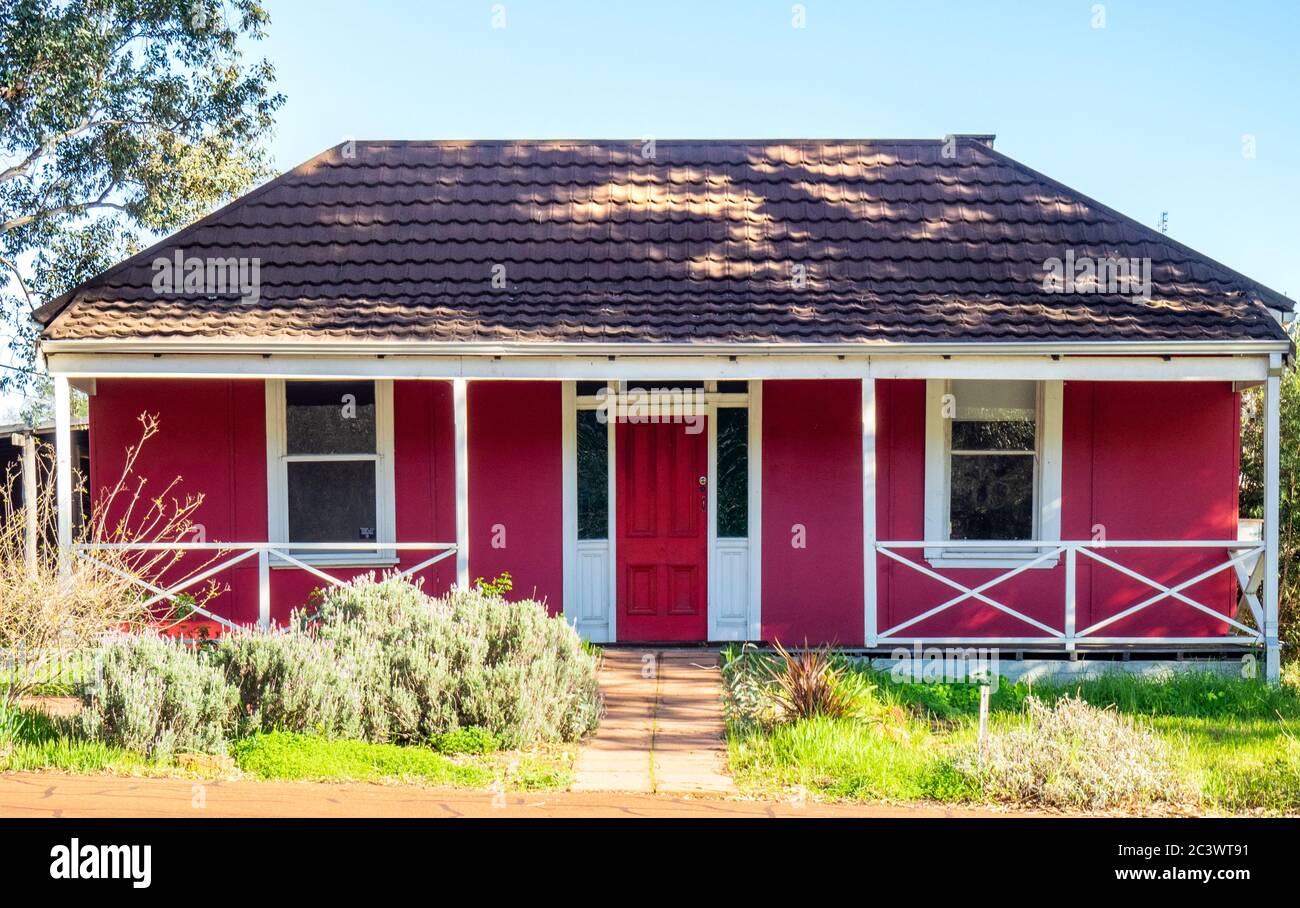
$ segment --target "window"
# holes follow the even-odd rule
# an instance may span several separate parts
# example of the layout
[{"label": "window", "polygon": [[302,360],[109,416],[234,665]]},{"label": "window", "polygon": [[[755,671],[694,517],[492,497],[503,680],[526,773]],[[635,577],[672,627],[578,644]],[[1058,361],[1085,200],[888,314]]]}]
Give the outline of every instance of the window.
[{"label": "window", "polygon": [[[392,391],[391,382],[358,381],[268,381],[268,471],[272,541],[291,543],[359,543],[392,541],[395,537],[393,510]],[[392,552],[332,551],[303,550],[294,557],[326,563],[364,563],[391,559]]]},{"label": "window", "polygon": [[717,411],[717,492],[716,497],[717,519],[717,537],[722,538],[747,538],[748,532],[748,408],[720,407]]},{"label": "window", "polygon": [[948,538],[959,540],[1026,540],[1034,538],[1034,495],[1037,448],[1037,388],[1035,382],[958,380],[950,383],[949,502]]},{"label": "window", "polygon": [[577,411],[577,481],[578,539],[583,540],[603,540],[608,538],[608,425],[599,419],[599,411],[591,409]]},{"label": "window", "polygon": [[[930,380],[927,391],[926,540],[1050,541],[1060,539],[1060,467],[1062,383],[1009,380]],[[927,550],[927,558],[975,559],[1009,555],[1036,557],[1036,552],[990,545],[986,552],[967,549]]]}]

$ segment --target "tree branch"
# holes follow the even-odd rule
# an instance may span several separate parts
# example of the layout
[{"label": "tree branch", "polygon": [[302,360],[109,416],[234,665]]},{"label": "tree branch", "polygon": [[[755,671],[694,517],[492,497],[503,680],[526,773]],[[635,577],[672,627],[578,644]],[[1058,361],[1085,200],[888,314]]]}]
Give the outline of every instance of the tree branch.
[{"label": "tree branch", "polygon": [[45,209],[0,223],[0,234],[25,226],[43,218],[56,217],[62,214],[83,214],[95,210],[115,210],[122,213],[129,213],[126,207],[117,203],[107,201],[108,196],[119,186],[115,181],[96,199],[67,204]]},{"label": "tree branch", "polygon": [[21,272],[15,263],[6,258],[0,258],[0,265],[2,265],[9,271],[21,290],[28,306],[31,311],[39,308],[39,304],[33,300],[32,296]]}]

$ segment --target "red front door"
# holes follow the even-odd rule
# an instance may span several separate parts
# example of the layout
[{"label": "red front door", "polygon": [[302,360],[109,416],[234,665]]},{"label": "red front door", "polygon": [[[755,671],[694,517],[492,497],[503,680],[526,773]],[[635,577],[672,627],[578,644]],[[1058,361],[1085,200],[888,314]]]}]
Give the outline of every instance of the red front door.
[{"label": "red front door", "polygon": [[616,426],[618,639],[624,641],[704,641],[707,635],[706,551],[707,547],[707,489],[701,479],[707,476],[707,437],[702,419],[692,426],[679,423],[621,423]]}]

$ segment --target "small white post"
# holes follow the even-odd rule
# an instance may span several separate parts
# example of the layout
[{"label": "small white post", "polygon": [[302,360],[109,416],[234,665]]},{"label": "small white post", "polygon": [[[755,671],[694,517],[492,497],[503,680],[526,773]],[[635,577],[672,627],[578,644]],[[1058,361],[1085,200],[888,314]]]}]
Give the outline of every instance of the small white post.
[{"label": "small white post", "polygon": [[265,549],[258,551],[258,573],[259,611],[258,624],[264,631],[270,627],[271,613],[270,553]]},{"label": "small white post", "polygon": [[39,527],[36,449],[36,440],[33,434],[14,433],[11,437],[12,444],[21,448],[22,488],[24,515],[25,566],[28,577],[34,577],[37,572]]},{"label": "small white post", "polygon": [[53,376],[55,399],[56,445],[56,494],[58,558],[61,573],[69,573],[71,566],[71,548],[73,540],[73,524],[72,503],[73,497],[71,435],[71,406],[69,381],[66,376],[57,374]]},{"label": "small white post", "polygon": [[1280,431],[1280,377],[1284,368],[1280,354],[1272,354],[1264,395],[1264,537],[1265,550],[1264,599],[1265,677],[1269,684],[1274,685],[1280,683],[1280,651],[1278,619],[1279,611]]},{"label": "small white post", "polygon": [[1076,648],[1075,638],[1076,634],[1077,588],[1076,580],[1077,576],[1077,549],[1071,546],[1065,549],[1065,602],[1064,629],[1067,652],[1074,652]]},{"label": "small white post", "polygon": [[990,700],[990,679],[986,677],[980,687],[980,697],[979,704],[977,765],[983,767],[988,731],[988,724]]},{"label": "small white post", "polygon": [[468,589],[470,584],[469,549],[469,483],[467,381],[463,379],[453,379],[456,509],[456,585],[462,589]]},{"label": "small white post", "polygon": [[861,395],[862,487],[863,520],[864,638],[866,648],[874,648],[878,642],[877,589],[877,575],[876,476],[876,412],[875,379],[869,377],[862,379]]}]

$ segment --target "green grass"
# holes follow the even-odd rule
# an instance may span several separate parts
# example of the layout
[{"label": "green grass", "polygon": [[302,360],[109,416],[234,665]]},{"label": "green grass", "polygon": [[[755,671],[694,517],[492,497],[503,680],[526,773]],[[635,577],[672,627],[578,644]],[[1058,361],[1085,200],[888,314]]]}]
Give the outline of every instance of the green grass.
[{"label": "green grass", "polygon": [[572,748],[541,748],[530,752],[464,753],[452,756],[427,747],[372,743],[352,740],[332,740],[281,731],[241,738],[234,746],[233,753],[238,769],[265,779],[329,781],[400,782],[437,786],[481,788],[498,783],[511,790],[550,790],[567,788],[571,781]]},{"label": "green grass", "polygon": [[[874,719],[816,719],[770,725],[746,721],[732,709],[727,726],[730,765],[743,791],[778,796],[802,793],[834,799],[884,800],[987,801],[979,785],[953,768],[953,756],[977,740],[978,685],[897,683],[887,675],[844,662],[843,669],[858,672],[873,685],[867,711]],[[1164,681],[1117,674],[1084,683],[1034,685],[1031,693],[1049,702],[1069,693],[1136,718],[1163,739],[1179,771],[1192,790],[1200,793],[1199,811],[1300,813],[1300,669],[1292,668],[1281,687],[1207,674],[1179,675]],[[990,729],[1007,729],[1024,722],[1022,710],[1031,686],[1002,683],[991,699]],[[733,649],[723,654],[729,680],[738,672],[754,672],[754,657]]]},{"label": "green grass", "polygon": [[86,739],[76,734],[70,722],[53,718],[37,710],[0,706],[0,771],[25,771],[48,770],[82,773],[103,772],[125,774],[148,774],[167,770],[169,764],[149,759],[139,754]]},{"label": "green grass", "polygon": [[[495,738],[479,729],[463,729],[439,739],[436,747],[404,746],[322,738],[281,732],[251,736],[235,741],[232,753],[237,770],[264,779],[410,783],[437,786],[482,788],[498,784],[510,790],[532,791],[566,789],[571,783],[575,746],[542,746],[529,751],[497,752]],[[159,776],[216,777],[233,774],[218,762],[209,765],[158,759],[84,738],[70,720],[52,718],[37,710],[0,707],[0,771],[55,771]]]},{"label": "green grass", "polygon": [[489,768],[470,762],[459,762],[427,748],[372,743],[348,740],[331,740],[285,732],[274,732],[247,737],[235,743],[233,753],[237,766],[242,770],[264,779],[300,780],[401,781],[441,786],[482,787],[491,783],[495,776]]}]

